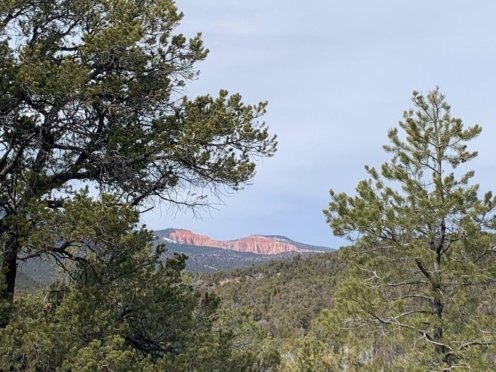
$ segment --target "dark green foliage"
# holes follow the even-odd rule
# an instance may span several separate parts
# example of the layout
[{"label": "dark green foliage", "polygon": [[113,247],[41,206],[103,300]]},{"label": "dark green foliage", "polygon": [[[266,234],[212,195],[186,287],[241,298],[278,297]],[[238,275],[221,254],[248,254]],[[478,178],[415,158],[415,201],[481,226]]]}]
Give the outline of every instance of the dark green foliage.
[{"label": "dark green foliage", "polygon": [[[245,105],[238,94],[230,95],[222,89],[217,97],[205,96],[189,99],[182,96],[181,89],[198,74],[194,65],[208,55],[199,35],[189,39],[173,31],[183,17],[171,0],[5,0],[0,3],[0,254],[5,285],[0,293],[0,298],[12,302],[15,289],[16,266],[19,261],[41,256],[61,261],[72,258],[72,242],[57,240],[57,246],[40,245],[44,238],[35,231],[45,223],[46,214],[62,212],[65,202],[73,197],[84,184],[97,186],[99,190],[116,196],[120,202],[141,207],[153,198],[188,207],[208,205],[207,195],[218,195],[224,190],[237,190],[255,174],[255,159],[274,154],[276,143],[259,117],[265,112],[266,104]],[[3,318],[0,325],[6,325],[9,319]]]},{"label": "dark green foliage", "polygon": [[[207,196],[220,197],[223,191],[238,190],[254,176],[256,159],[273,155],[277,144],[261,120],[267,104],[245,105],[239,95],[221,90],[218,97],[204,96],[191,99],[183,97],[182,90],[198,74],[194,65],[208,55],[199,34],[190,39],[174,31],[182,17],[172,0],[4,0],[0,4],[0,370],[64,371],[155,371],[269,370],[278,363],[278,352],[273,349],[270,337],[241,312],[219,313],[217,296],[196,291],[184,271],[186,256],[177,253],[164,259],[164,246],[154,245],[152,233],[137,225],[140,210],[158,200],[193,208],[210,204]],[[18,263],[42,259],[61,269],[48,286],[31,293],[21,293],[16,283]],[[99,197],[89,198],[89,187],[98,191]]]}]

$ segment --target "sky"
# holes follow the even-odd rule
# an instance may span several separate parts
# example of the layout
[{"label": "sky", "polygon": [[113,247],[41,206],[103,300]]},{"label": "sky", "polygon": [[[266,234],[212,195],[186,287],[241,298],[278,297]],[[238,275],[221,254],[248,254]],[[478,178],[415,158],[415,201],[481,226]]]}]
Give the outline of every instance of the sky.
[{"label": "sky", "polygon": [[387,129],[397,126],[404,110],[412,107],[410,99],[413,90],[426,92],[438,85],[452,107],[452,114],[463,119],[466,125],[481,124],[483,133],[469,144],[480,156],[469,164],[482,191],[495,190],[496,114],[496,1],[427,0],[407,1],[389,0],[361,1],[308,0],[301,2],[282,1],[179,0],[175,3],[185,16],[178,30],[188,37],[202,31],[204,43],[211,50],[207,60],[198,65],[200,77],[187,88],[186,95],[215,94],[221,89],[240,93],[246,103],[269,101],[268,112],[263,118],[272,133],[277,134],[279,144],[276,156],[259,162],[256,175],[248,186],[238,193],[223,198],[223,204],[196,214],[173,210],[164,205],[144,215],[143,221],[152,229],[172,227],[184,228],[219,239],[233,239],[253,234],[280,234],[302,242],[336,248],[348,242],[333,236],[321,211],[328,205],[330,188],[352,194],[358,181],[367,177],[363,165],[379,166],[389,158],[381,148],[387,141]]}]

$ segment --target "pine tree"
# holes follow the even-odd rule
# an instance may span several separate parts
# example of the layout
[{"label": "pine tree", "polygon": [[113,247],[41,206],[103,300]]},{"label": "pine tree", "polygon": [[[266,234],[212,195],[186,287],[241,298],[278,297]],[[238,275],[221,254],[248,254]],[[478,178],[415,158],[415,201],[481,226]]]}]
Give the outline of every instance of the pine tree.
[{"label": "pine tree", "polygon": [[[447,368],[457,366],[488,367],[496,357],[494,345],[496,324],[495,317],[494,284],[496,280],[495,242],[491,233],[495,227],[494,211],[496,200],[489,191],[480,199],[477,185],[472,182],[474,171],[462,171],[466,163],[475,158],[478,152],[468,151],[467,143],[481,133],[481,127],[477,125],[465,128],[461,119],[452,117],[444,96],[436,88],[425,96],[414,91],[412,99],[415,109],[406,111],[399,127],[390,130],[388,136],[391,143],[383,148],[393,157],[379,169],[366,166],[369,178],[358,183],[354,197],[330,190],[331,202],[324,212],[335,235],[357,239],[355,246],[344,253],[350,261],[350,276],[341,285],[336,295],[336,308],[342,327],[364,331],[397,337],[397,354],[412,354],[412,360],[424,361],[429,368]],[[407,342],[412,345],[407,349],[400,342]]]}]

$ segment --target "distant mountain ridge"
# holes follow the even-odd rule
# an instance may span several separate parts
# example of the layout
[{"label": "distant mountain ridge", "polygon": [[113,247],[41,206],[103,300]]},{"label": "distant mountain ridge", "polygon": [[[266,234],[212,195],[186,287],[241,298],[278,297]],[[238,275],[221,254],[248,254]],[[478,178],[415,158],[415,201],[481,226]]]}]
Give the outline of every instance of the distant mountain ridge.
[{"label": "distant mountain ridge", "polygon": [[[162,230],[155,231],[156,243],[165,243],[167,249],[164,254],[164,258],[177,253],[184,254],[188,257],[186,269],[191,272],[210,272],[229,271],[233,269],[247,267],[275,260],[287,260],[300,255],[304,256],[316,253],[320,253],[334,251],[330,248],[315,246],[294,241],[284,236],[278,235],[253,235],[248,237],[226,241],[212,239],[207,236],[197,234],[185,229],[170,228]],[[43,259],[33,259],[19,266],[18,275],[21,290],[33,288],[39,285],[44,285],[54,282],[56,275],[56,263]]]},{"label": "distant mountain ridge", "polygon": [[185,229],[178,229],[171,228],[163,230],[156,231],[157,237],[166,243],[192,246],[199,247],[207,247],[239,252],[273,256],[281,254],[295,253],[329,252],[330,248],[315,246],[294,241],[284,236],[278,235],[253,235],[233,240],[216,240],[204,235],[197,234]]}]

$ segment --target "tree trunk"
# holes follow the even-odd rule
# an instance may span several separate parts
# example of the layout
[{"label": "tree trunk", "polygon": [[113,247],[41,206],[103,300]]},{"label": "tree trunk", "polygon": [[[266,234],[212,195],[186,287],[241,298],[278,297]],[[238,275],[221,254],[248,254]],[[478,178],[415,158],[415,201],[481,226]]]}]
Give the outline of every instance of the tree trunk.
[{"label": "tree trunk", "polygon": [[[445,346],[441,345],[442,341],[443,333],[443,329],[439,326],[434,328],[433,333],[433,339],[436,343],[435,346],[435,350],[438,355],[442,355],[443,357],[446,352],[447,351]],[[434,300],[434,309],[440,322],[442,320],[443,304],[438,299]],[[439,294],[435,294],[436,297]]]},{"label": "tree trunk", "polygon": [[434,263],[434,267],[432,287],[433,297],[433,310],[437,317],[440,324],[434,328],[432,337],[434,342],[437,343],[434,346],[436,354],[441,357],[441,360],[449,365],[451,364],[446,358],[448,350],[446,346],[443,343],[443,331],[442,324],[444,308],[444,303],[442,287],[441,260],[444,248],[445,230],[444,220],[441,225],[442,235],[439,243],[435,244],[436,260]]},{"label": "tree trunk", "polygon": [[1,272],[4,276],[5,281],[0,289],[0,328],[4,328],[9,324],[14,296],[17,270],[17,258],[19,243],[16,237],[11,236],[7,240],[3,254],[1,266]]}]

